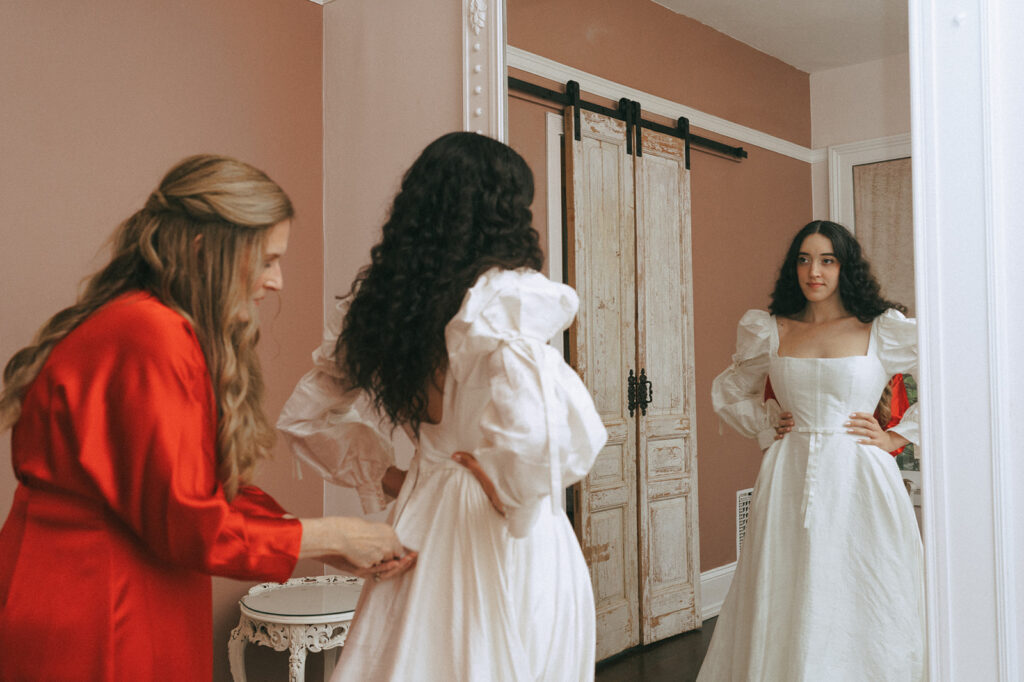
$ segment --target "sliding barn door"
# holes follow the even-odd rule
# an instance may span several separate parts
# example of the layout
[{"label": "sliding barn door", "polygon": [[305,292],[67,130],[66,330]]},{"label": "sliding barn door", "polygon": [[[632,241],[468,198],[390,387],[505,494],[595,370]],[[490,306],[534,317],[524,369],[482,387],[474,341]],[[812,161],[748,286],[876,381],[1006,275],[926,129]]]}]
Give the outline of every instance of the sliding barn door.
[{"label": "sliding barn door", "polygon": [[[592,394],[610,437],[576,496],[577,529],[593,582],[597,611],[597,660],[638,644],[647,644],[700,626],[699,568],[689,180],[683,139],[643,129],[641,154],[627,152],[627,127],[624,122],[587,111],[580,111],[580,140],[575,139],[574,111],[570,106],[565,115],[566,205],[568,280],[577,290],[581,304],[576,324],[570,329],[570,357]],[[637,376],[639,409],[630,410],[629,376]]]},{"label": "sliding barn door", "polygon": [[685,143],[679,138],[644,129],[641,154],[635,158],[637,273],[637,330],[638,364],[648,377],[652,399],[638,423],[639,558],[642,637],[644,644],[700,627],[699,570],[692,295],[689,173],[685,163]]},{"label": "sliding barn door", "polygon": [[577,530],[593,583],[597,618],[597,657],[598,661],[640,642],[637,536],[636,421],[630,417],[627,402],[627,379],[629,371],[636,368],[634,184],[632,157],[626,153],[625,123],[586,111],[580,112],[581,140],[576,141],[571,107],[566,115],[566,199],[568,280],[577,290],[581,303],[576,323],[570,328],[570,360],[590,391],[610,437],[587,478],[580,483],[576,505]]}]

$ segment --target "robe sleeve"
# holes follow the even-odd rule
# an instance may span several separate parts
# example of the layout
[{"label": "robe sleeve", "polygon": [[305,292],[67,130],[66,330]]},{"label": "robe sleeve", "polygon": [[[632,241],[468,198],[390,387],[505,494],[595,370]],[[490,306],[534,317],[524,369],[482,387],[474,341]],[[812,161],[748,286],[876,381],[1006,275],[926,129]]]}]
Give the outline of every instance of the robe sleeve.
[{"label": "robe sleeve", "polygon": [[[900,312],[890,309],[877,318],[875,323],[878,345],[878,353],[884,368],[890,375],[907,374],[916,377],[918,359],[916,320],[907,318]],[[915,444],[920,444],[920,435],[918,405],[915,403],[907,408],[898,424],[888,429],[897,433]]]},{"label": "robe sleeve", "polygon": [[236,496],[230,502],[232,508],[237,511],[254,517],[279,518],[295,518],[283,508],[268,494],[254,485],[239,486]]},{"label": "robe sleeve", "polygon": [[313,352],[313,368],[301,379],[286,403],[277,422],[277,427],[284,435],[295,456],[310,466],[325,479],[339,486],[354,488],[358,493],[364,512],[371,513],[382,509],[393,499],[382,490],[381,481],[387,469],[395,463],[394,452],[388,426],[364,391],[347,389],[340,371],[333,359],[334,350],[347,306],[340,302],[328,320],[321,345]]},{"label": "robe sleeve", "polygon": [[543,503],[559,506],[563,489],[585,477],[608,436],[584,383],[556,349],[545,342],[570,324],[579,303],[574,291],[567,286],[550,282],[543,275],[529,271],[496,271],[473,287],[458,316],[449,324],[446,333],[451,371],[465,393],[478,396],[485,404],[480,424],[482,437],[473,454],[493,482],[506,509],[509,531],[515,538],[527,535]]},{"label": "robe sleeve", "polygon": [[206,363],[191,327],[177,314],[152,301],[146,314],[134,309],[127,318],[111,320],[106,338],[90,345],[77,365],[88,368],[83,373],[49,388],[53,400],[65,402],[65,409],[55,410],[63,423],[53,425],[75,438],[79,464],[113,514],[122,520],[159,560],[210,574],[248,580],[285,580],[293,573],[303,535],[300,521],[275,513],[280,508],[260,490],[259,511],[251,503],[257,496],[254,488],[235,504],[229,503],[216,476],[216,408]]},{"label": "robe sleeve", "polygon": [[776,323],[766,311],[750,310],[741,318],[737,333],[737,349],[730,366],[714,379],[712,386],[712,404],[717,415],[740,434],[755,439],[762,450],[767,449],[775,440],[775,426],[780,410],[778,403],[774,399],[764,400],[769,360],[771,325]]}]

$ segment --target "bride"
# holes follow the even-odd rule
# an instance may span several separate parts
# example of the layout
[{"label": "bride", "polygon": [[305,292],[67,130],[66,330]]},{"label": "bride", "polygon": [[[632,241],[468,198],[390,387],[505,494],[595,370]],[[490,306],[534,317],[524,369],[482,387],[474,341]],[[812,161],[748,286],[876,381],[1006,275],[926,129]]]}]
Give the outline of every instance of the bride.
[{"label": "bride", "polygon": [[[314,357],[314,369],[300,381],[278,421],[297,455],[334,483],[356,488],[366,512],[379,510],[397,493],[390,519],[402,543],[418,552],[417,568],[392,580],[367,583],[333,680],[591,680],[594,674],[595,609],[586,563],[561,504],[563,488],[585,477],[607,436],[583,382],[547,342],[572,322],[579,303],[573,289],[544,278],[537,233],[531,226],[532,174],[523,159],[508,146],[481,135],[451,132],[429,145],[406,173],[370,265],[357,276],[352,296],[340,304]],[[418,447],[408,473],[395,469],[390,436],[397,426],[410,435]]]},{"label": "bride", "polygon": [[[716,413],[742,434],[757,439],[765,452],[753,494],[746,539],[699,678],[700,682],[753,680],[917,682],[924,679],[924,619],[922,546],[913,510],[891,452],[917,438],[916,406],[911,407],[896,426],[884,431],[871,413],[893,374],[914,373],[917,362],[916,325],[881,296],[855,238],[840,224],[814,220],[793,238],[772,296],[771,313],[752,309],[741,318],[733,364],[714,380],[711,394]],[[794,425],[777,441],[774,426],[780,409],[791,412]],[[779,404],[761,400],[768,375]]]}]

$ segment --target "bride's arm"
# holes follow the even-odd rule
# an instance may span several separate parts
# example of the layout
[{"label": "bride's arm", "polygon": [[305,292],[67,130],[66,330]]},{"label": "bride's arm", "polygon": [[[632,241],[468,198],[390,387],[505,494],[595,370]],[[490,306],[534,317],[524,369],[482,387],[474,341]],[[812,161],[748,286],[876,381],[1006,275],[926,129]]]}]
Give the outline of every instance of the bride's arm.
[{"label": "bride's arm", "polygon": [[[313,468],[322,477],[340,486],[356,488],[365,513],[382,510],[398,491],[391,486],[398,480],[394,471],[388,476],[395,463],[390,430],[384,423],[371,398],[363,390],[349,388],[343,374],[335,361],[334,350],[344,317],[345,307],[341,303],[328,319],[321,344],[313,353],[313,368],[299,381],[281,412],[277,424],[296,457]],[[387,475],[390,486],[386,490],[382,481]]]}]

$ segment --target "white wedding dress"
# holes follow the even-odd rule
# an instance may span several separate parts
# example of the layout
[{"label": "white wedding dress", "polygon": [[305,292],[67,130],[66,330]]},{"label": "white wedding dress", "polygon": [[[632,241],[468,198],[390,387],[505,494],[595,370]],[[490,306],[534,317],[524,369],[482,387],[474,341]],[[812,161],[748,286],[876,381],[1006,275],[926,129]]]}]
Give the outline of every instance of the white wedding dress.
[{"label": "white wedding dress", "polygon": [[[916,324],[892,309],[873,321],[867,355],[837,358],[779,357],[776,319],[763,311],[751,310],[741,319],[734,363],[713,382],[712,398],[717,414],[743,435],[757,438],[765,453],[754,490],[746,535],[731,587],[719,617],[698,681],[833,682],[916,682],[925,679],[925,657],[922,546],[912,506],[893,457],[877,447],[862,444],[842,426],[853,411],[872,413],[891,375],[915,372],[917,363]],[[913,405],[894,430],[913,442],[918,442],[917,409]],[[779,410],[792,411],[796,427],[777,442],[773,428]],[[766,375],[770,377],[779,404],[762,401]]]},{"label": "white wedding dress", "polygon": [[[606,439],[606,432],[582,381],[547,341],[570,325],[579,304],[574,291],[533,271],[491,269],[478,279],[445,329],[449,363],[444,389],[442,422],[421,425],[416,454],[389,519],[404,545],[420,552],[416,567],[397,579],[365,584],[355,618],[332,680],[372,681],[397,680],[461,681],[593,680],[594,670],[595,615],[590,577],[576,538],[560,504],[563,488],[585,477]],[[277,422],[298,456],[336,484],[357,488],[366,512],[379,510],[388,502],[379,481],[393,460],[389,425],[384,424],[364,392],[342,390],[332,355],[344,311],[342,307],[330,321],[321,346],[313,355],[315,367],[298,385]],[[508,516],[499,516],[470,472],[449,458],[456,451],[472,452],[496,486]]]}]

